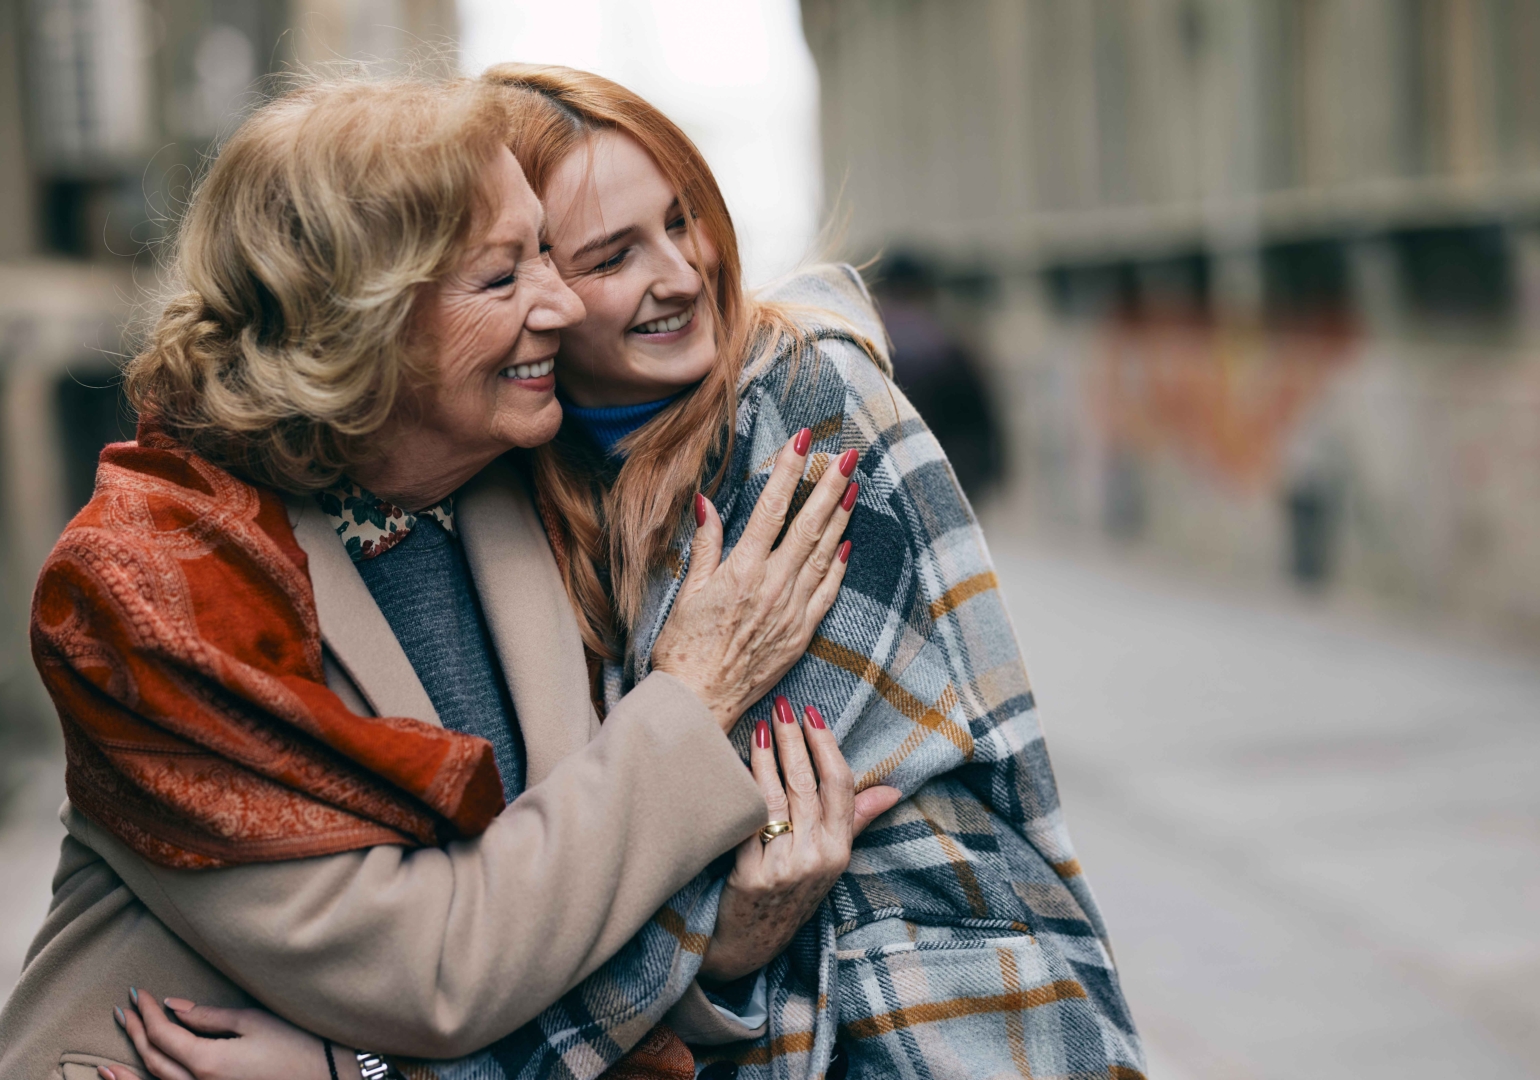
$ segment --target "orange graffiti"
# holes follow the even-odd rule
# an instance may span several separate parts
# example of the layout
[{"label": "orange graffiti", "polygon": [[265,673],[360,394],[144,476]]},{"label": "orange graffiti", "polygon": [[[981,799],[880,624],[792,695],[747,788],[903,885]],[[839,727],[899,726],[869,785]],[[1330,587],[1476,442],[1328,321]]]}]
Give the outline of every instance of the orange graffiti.
[{"label": "orange graffiti", "polygon": [[1175,453],[1237,487],[1253,491],[1273,486],[1288,437],[1309,406],[1319,399],[1331,375],[1348,361],[1355,335],[1345,330],[1307,333],[1279,333],[1195,323],[1124,322],[1110,328],[1093,352],[1091,398],[1095,418],[1111,444],[1143,454]]}]

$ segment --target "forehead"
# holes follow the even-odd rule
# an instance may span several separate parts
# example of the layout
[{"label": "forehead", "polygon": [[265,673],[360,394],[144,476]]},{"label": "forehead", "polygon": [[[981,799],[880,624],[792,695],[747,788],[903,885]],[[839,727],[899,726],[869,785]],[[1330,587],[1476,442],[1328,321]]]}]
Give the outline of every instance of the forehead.
[{"label": "forehead", "polygon": [[506,148],[501,148],[488,167],[488,188],[491,196],[492,222],[480,242],[484,244],[510,243],[521,240],[539,229],[542,207],[515,158]]},{"label": "forehead", "polygon": [[631,223],[620,218],[634,212],[658,210],[676,197],[673,187],[650,154],[632,136],[607,130],[592,135],[565,157],[553,171],[546,193],[546,202],[552,213],[554,228],[576,220],[591,221],[593,215],[602,213],[607,225],[614,229]]}]

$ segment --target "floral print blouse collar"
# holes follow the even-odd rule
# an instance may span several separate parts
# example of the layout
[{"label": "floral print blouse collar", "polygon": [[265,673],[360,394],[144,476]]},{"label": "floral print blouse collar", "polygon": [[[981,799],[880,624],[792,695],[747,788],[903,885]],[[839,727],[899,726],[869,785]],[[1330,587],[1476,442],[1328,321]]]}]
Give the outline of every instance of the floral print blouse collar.
[{"label": "floral print blouse collar", "polygon": [[337,534],[342,537],[347,551],[354,563],[378,557],[404,539],[423,517],[431,518],[452,535],[456,535],[453,494],[433,507],[416,513],[409,512],[378,497],[344,477],[337,485],[316,494],[316,500],[331,520]]}]

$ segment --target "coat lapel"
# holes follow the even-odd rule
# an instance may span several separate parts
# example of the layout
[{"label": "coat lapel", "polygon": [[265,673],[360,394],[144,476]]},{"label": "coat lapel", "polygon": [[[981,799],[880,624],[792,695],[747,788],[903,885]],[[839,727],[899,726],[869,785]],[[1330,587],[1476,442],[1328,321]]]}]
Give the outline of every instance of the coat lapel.
[{"label": "coat lapel", "polygon": [[588,677],[578,626],[540,521],[521,480],[507,464],[497,461],[463,489],[456,500],[456,525],[514,705],[526,750],[530,786],[540,782],[562,758],[583,748],[598,728],[598,720],[588,695]]},{"label": "coat lapel", "polygon": [[407,717],[442,727],[434,706],[402,648],[326,516],[313,498],[293,497],[287,500],[295,538],[308,557],[310,576],[323,642],[378,716]]}]

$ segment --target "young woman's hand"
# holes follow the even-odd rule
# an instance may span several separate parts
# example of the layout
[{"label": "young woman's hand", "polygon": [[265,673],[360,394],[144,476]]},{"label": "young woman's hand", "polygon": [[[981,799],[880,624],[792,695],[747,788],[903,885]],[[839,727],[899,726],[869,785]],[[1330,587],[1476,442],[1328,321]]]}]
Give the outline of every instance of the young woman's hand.
[{"label": "young woman's hand", "polygon": [[722,898],[714,933],[709,942],[699,977],[708,982],[727,982],[759,969],[779,954],[813,913],[848,864],[854,837],[901,798],[899,790],[878,785],[855,795],[853,774],[818,709],[808,705],[800,727],[786,698],[775,697],[775,723],[757,722],[750,764],[767,802],[771,821],[791,821],[792,829],[765,842],[756,834],[740,846]]},{"label": "young woman's hand", "polygon": [[[265,1010],[200,1006],[184,999],[166,998],[164,1010],[148,991],[130,990],[131,1004],[125,1009],[114,1009],[116,1021],[124,1027],[150,1074],[158,1080],[328,1080],[331,1076],[322,1040]],[[355,1053],[348,1048],[332,1047],[338,1080],[362,1080]],[[133,1076],[99,1066],[100,1080],[134,1080]]]},{"label": "young woman's hand", "polygon": [[858,456],[852,449],[830,464],[776,547],[805,466],[812,433],[804,429],[785,445],[738,544],[726,561],[721,559],[724,530],[713,505],[701,495],[696,500],[696,527],[690,569],[652,652],[652,666],[685,681],[714,713],[725,731],[731,729],[743,712],[770,690],[804,653],[815,630],[837,596],[850,551],[840,540],[854,507],[856,486],[848,484]]}]

